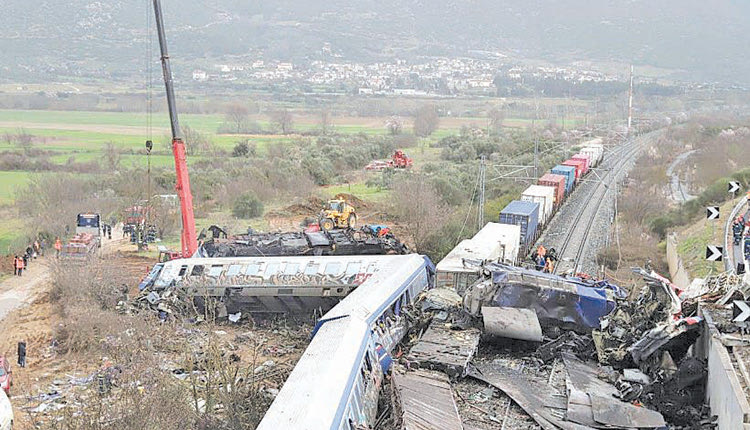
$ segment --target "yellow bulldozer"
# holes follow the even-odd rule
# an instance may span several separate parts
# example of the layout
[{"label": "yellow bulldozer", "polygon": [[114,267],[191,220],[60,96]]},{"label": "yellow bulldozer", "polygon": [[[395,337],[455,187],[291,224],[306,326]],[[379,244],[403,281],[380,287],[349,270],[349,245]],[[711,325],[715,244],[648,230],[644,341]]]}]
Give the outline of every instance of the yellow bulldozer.
[{"label": "yellow bulldozer", "polygon": [[356,228],[357,217],[355,208],[342,199],[332,199],[334,200],[329,200],[325,208],[321,211],[319,223],[321,229],[326,230],[331,230],[335,228]]}]

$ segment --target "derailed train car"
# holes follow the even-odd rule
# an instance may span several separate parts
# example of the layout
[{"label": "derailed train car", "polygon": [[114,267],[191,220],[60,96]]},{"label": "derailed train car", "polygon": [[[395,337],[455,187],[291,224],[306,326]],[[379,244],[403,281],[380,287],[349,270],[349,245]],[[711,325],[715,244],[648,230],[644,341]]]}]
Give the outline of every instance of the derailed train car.
[{"label": "derailed train car", "polygon": [[220,307],[219,314],[240,310],[252,312],[307,313],[315,309],[329,310],[343,298],[376,274],[397,270],[406,261],[422,258],[415,254],[411,255],[307,256],[200,258],[179,259],[155,265],[151,272],[139,285],[139,290],[148,290],[158,295],[176,292],[193,298],[199,306],[210,301]]},{"label": "derailed train car", "polygon": [[388,370],[391,361],[389,353],[407,329],[403,308],[414,300],[420,292],[434,286],[434,267],[427,257],[412,255],[395,257],[399,263],[391,269],[378,271],[320,319],[315,328],[310,344],[291,373],[258,427],[259,430],[294,429],[328,429],[351,430],[373,427],[376,419],[378,396],[384,375]]}]

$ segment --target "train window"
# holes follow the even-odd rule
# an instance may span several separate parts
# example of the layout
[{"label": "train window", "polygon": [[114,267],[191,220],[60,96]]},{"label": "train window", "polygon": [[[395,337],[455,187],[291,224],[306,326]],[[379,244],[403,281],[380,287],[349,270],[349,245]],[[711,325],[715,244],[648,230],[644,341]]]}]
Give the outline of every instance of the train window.
[{"label": "train window", "polygon": [[232,277],[236,276],[240,273],[241,267],[240,265],[230,265],[227,271],[227,276]]},{"label": "train window", "polygon": [[245,270],[245,275],[253,276],[258,274],[260,268],[260,264],[254,263],[248,265]]},{"label": "train window", "polygon": [[267,276],[273,275],[278,273],[280,267],[280,263],[273,262],[275,263],[269,263],[266,268],[265,273],[266,277]]},{"label": "train window", "polygon": [[350,276],[358,274],[360,269],[360,263],[358,262],[352,262],[348,264],[346,271],[346,275]]},{"label": "train window", "polygon": [[289,275],[295,275],[298,273],[300,265],[297,263],[287,263],[285,267],[284,274]]},{"label": "train window", "polygon": [[185,275],[186,271],[187,273],[188,266],[184,265],[180,268],[178,275],[179,276],[181,277]]},{"label": "train window", "polygon": [[224,265],[214,265],[210,267],[210,268],[207,275],[211,277],[218,278],[221,274],[224,269]]},{"label": "train window", "polygon": [[341,263],[335,262],[334,262],[326,264],[325,273],[327,275],[338,275],[340,271],[341,267]]},{"label": "train window", "polygon": [[309,262],[304,271],[305,276],[306,275],[314,275],[318,273],[320,266],[320,264],[312,262]]},{"label": "train window", "polygon": [[202,275],[204,270],[204,266],[200,265],[197,265],[193,267],[191,272],[191,276],[198,276]]},{"label": "train window", "polygon": [[371,363],[369,351],[368,351],[365,356],[365,366],[368,372],[372,372],[372,365]]}]

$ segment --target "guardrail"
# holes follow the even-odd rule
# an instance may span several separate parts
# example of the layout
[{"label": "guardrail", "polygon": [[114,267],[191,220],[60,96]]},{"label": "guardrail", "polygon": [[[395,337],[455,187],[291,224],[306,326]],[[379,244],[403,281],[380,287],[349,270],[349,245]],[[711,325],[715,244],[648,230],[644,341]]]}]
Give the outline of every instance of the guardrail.
[{"label": "guardrail", "polygon": [[733,256],[729,251],[732,240],[730,234],[732,222],[737,216],[740,211],[744,208],[747,203],[747,197],[743,197],[735,206],[726,221],[724,235],[724,252],[723,259],[726,271],[729,272],[734,273],[736,269],[736,263],[732,260]]}]

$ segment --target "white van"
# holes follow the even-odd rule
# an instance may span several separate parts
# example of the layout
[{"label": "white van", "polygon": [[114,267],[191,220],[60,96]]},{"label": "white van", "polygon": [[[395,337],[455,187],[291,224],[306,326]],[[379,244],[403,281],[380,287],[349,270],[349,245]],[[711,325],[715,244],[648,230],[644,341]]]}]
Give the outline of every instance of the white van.
[{"label": "white van", "polygon": [[13,426],[14,418],[12,407],[10,401],[7,396],[4,390],[0,389],[0,430],[11,430]]}]

